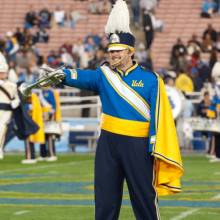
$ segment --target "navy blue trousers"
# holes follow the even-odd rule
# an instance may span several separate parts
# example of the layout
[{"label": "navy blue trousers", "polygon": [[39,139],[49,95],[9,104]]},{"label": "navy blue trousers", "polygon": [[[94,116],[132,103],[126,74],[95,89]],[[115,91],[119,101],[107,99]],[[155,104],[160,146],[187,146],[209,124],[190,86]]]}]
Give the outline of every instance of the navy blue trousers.
[{"label": "navy blue trousers", "polygon": [[153,164],[153,157],[147,151],[147,138],[138,138],[115,134],[102,130],[98,143],[95,161],[95,220],[117,220],[119,216],[123,192],[123,186],[124,180],[126,180],[129,192],[131,202],[134,213],[137,220],[154,220],[159,219],[159,212],[157,206],[157,199],[155,190],[153,186],[154,175]]}]

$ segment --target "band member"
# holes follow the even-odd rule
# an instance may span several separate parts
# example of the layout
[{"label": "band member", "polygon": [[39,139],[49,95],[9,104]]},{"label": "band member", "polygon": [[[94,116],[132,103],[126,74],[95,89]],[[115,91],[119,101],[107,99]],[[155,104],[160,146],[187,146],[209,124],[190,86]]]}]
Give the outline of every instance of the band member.
[{"label": "band member", "polygon": [[[208,110],[207,111],[207,116],[210,118],[215,118],[216,120],[220,120],[220,87],[219,83],[216,83],[215,88],[215,94],[212,100],[212,102]],[[214,138],[213,139],[213,146],[210,150],[210,153],[211,157],[210,162],[220,162],[220,133],[218,132],[217,132],[213,134]]]},{"label": "band member", "polygon": [[[212,101],[210,97],[210,95],[208,91],[207,91],[205,92],[204,93],[203,98],[201,102],[199,104],[197,110],[197,115],[203,118],[208,118],[212,119],[215,118],[215,111],[212,105]],[[211,132],[209,132],[205,131],[207,132],[202,132],[202,136],[203,135],[207,138],[209,138],[206,140],[212,140],[207,142],[209,143],[208,146],[207,157],[214,158],[215,158],[214,152],[215,146],[214,147],[215,139],[215,135]],[[214,112],[211,110],[212,108],[214,111]]]},{"label": "band member", "polygon": [[5,141],[5,139],[9,123],[10,123],[12,116],[13,109],[17,108],[18,107],[20,102],[17,91],[17,87],[15,83],[10,82],[7,78],[8,74],[8,65],[5,58],[1,52],[0,55],[0,159],[3,159],[4,155],[3,149]]},{"label": "band member", "polygon": [[58,91],[54,90],[51,88],[43,88],[42,93],[40,94],[44,117],[45,125],[45,129],[46,141],[45,143],[40,145],[40,158],[38,158],[39,162],[44,160],[49,161],[57,161],[55,142],[57,138],[61,135],[60,130],[61,115],[60,106],[59,95]]},{"label": "band member", "polygon": [[25,159],[23,160],[22,161],[23,164],[32,164],[37,162],[35,154],[35,145],[36,143],[41,144],[45,143],[44,125],[43,118],[43,114],[39,98],[38,98],[37,94],[34,93],[33,92],[27,101],[27,105],[26,106],[27,110],[31,116],[32,120],[38,125],[38,131],[33,134],[32,134],[26,138],[25,143]]},{"label": "band member", "polygon": [[60,74],[64,77],[63,84],[74,87],[91,90],[99,93],[102,103],[102,109],[101,134],[98,143],[95,160],[95,220],[112,219],[118,219],[122,200],[123,188],[124,179],[126,180],[134,213],[137,219],[145,219],[152,220],[159,219],[159,212],[157,202],[157,195],[165,195],[175,193],[181,191],[180,182],[180,178],[183,174],[183,170],[175,126],[172,116],[171,108],[165,91],[165,87],[161,78],[156,73],[146,70],[140,66],[133,60],[135,39],[129,28],[129,12],[125,1],[121,0],[117,0],[110,14],[106,27],[106,33],[109,37],[108,54],[109,61],[94,70],[66,69],[60,70]]}]

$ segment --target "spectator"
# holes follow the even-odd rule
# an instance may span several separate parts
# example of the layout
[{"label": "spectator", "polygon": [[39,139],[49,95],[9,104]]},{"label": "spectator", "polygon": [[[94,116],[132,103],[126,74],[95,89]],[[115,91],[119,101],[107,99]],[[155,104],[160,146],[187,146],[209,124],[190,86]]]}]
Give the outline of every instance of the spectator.
[{"label": "spectator", "polygon": [[66,41],[59,49],[59,53],[61,53],[62,49],[65,49],[68,53],[72,55],[72,47],[73,47],[71,43],[71,42]]},{"label": "spectator", "polygon": [[190,75],[193,82],[194,87],[194,91],[201,91],[204,82],[200,76],[199,68],[197,67],[195,67],[191,69]]},{"label": "spectator", "polygon": [[175,87],[181,91],[184,92],[192,92],[194,91],[194,87],[192,79],[189,77],[187,73],[182,72],[182,74],[181,72],[177,78],[176,77],[175,83]]},{"label": "spectator", "polygon": [[85,51],[89,53],[90,54],[94,54],[97,48],[98,48],[95,43],[92,37],[88,37],[87,42],[85,44]]},{"label": "spectator", "polygon": [[203,48],[204,52],[210,52],[212,50],[214,43],[218,42],[217,41],[217,31],[213,28],[212,24],[208,24],[207,28],[203,33]]},{"label": "spectator", "polygon": [[220,62],[216,62],[213,67],[211,73],[212,78],[217,82],[220,81]]},{"label": "spectator", "polygon": [[68,18],[70,23],[70,27],[74,29],[76,25],[79,20],[83,20],[87,19],[87,16],[86,15],[82,15],[80,11],[74,9],[74,6],[73,6],[68,15],[69,16]]},{"label": "spectator", "polygon": [[[211,69],[209,65],[207,64],[209,63],[204,62],[201,60],[198,62],[197,69],[198,67],[199,77],[203,83],[203,84],[207,82],[211,82]],[[213,58],[213,63],[214,61],[214,56]]]},{"label": "spectator", "polygon": [[49,65],[56,66],[60,63],[60,57],[59,53],[54,50],[51,50],[48,55],[47,58],[47,62]]},{"label": "spectator", "polygon": [[143,43],[140,43],[138,46],[136,53],[136,57],[139,64],[147,69],[153,70],[153,66],[152,61],[150,58],[149,53],[149,51],[147,51]]},{"label": "spectator", "polygon": [[26,14],[25,17],[25,26],[24,24],[25,29],[29,29],[36,25],[38,25],[38,17],[36,12],[34,11],[33,6],[34,5],[30,5],[29,10]]},{"label": "spectator", "polygon": [[202,47],[201,43],[198,39],[197,35],[195,34],[193,34],[187,43],[187,53],[190,55],[194,54],[192,53],[199,51],[197,52],[201,52],[201,47]]},{"label": "spectator", "polygon": [[[101,14],[109,14],[109,13],[111,9],[111,4],[109,0],[99,0],[98,12]],[[135,0],[137,1],[139,0]]]},{"label": "spectator", "polygon": [[212,24],[208,24],[207,28],[203,33],[203,37],[204,39],[206,35],[210,35],[212,41],[215,42],[217,41],[217,31],[213,28]]},{"label": "spectator", "polygon": [[61,51],[61,59],[62,63],[66,64],[70,66],[75,67],[76,66],[71,55],[72,54],[69,54],[67,50],[64,48],[62,48]]},{"label": "spectator", "polygon": [[91,69],[95,69],[101,64],[102,64],[105,59],[105,55],[103,50],[102,49],[98,49],[95,54],[92,60],[89,61],[89,63],[88,68]]},{"label": "spectator", "polygon": [[40,30],[38,31],[36,36],[37,42],[42,43],[48,43],[49,39],[49,35],[48,34],[44,28],[40,28]]},{"label": "spectator", "polygon": [[89,4],[88,7],[88,12],[92,14],[99,14],[98,0],[91,0],[87,3]]},{"label": "spectator", "polygon": [[108,40],[106,36],[107,35],[102,34],[104,35],[100,36],[100,40],[101,39],[99,47],[104,50],[106,50],[108,44]]},{"label": "spectator", "polygon": [[24,45],[25,44],[25,40],[24,31],[23,33],[19,27],[18,28],[17,26],[16,31],[14,35],[16,37],[17,41],[19,44],[20,45]]},{"label": "spectator", "polygon": [[138,25],[139,27],[140,15],[140,0],[131,0],[131,7],[132,15],[133,23],[137,29]]},{"label": "spectator", "polygon": [[4,53],[5,47],[5,40],[0,38],[0,52]]},{"label": "spectator", "polygon": [[187,66],[186,57],[187,51],[185,46],[181,39],[182,38],[178,38],[176,42],[173,46],[171,54],[170,63],[173,68],[176,72],[179,72],[181,68],[185,73]]},{"label": "spectator", "polygon": [[85,50],[85,45],[83,44],[83,40],[80,38],[78,38],[76,42],[73,46],[72,52],[74,56],[74,54],[79,58],[78,65],[80,67],[87,68],[88,66],[89,59],[88,54]]},{"label": "spectator", "polygon": [[216,7],[215,12],[220,13],[220,0],[214,0]]},{"label": "spectator", "polygon": [[61,27],[63,27],[65,22],[65,11],[63,9],[62,10],[60,6],[57,6],[53,14],[54,16],[55,23]]},{"label": "spectator", "polygon": [[218,61],[217,53],[216,49],[213,49],[210,54],[209,63],[209,67],[212,71],[212,69],[217,61]]},{"label": "spectator", "polygon": [[192,68],[197,68],[199,63],[201,59],[200,56],[200,52],[197,51],[195,52],[191,55],[191,59],[189,61],[188,65],[190,72]]},{"label": "spectator", "polygon": [[92,39],[95,44],[97,48],[98,47],[100,46],[101,39],[96,30],[96,29],[93,28],[90,34],[88,34],[85,38],[85,43],[87,44],[89,40],[89,38],[93,38]]},{"label": "spectator", "polygon": [[155,8],[157,5],[157,0],[140,0],[140,8],[144,11],[150,11],[154,9],[155,9]]},{"label": "spectator", "polygon": [[38,29],[37,28],[34,28],[30,29],[25,29],[24,34],[25,40],[25,44],[24,42],[23,48],[27,50],[30,49],[35,42],[35,36],[37,32]]},{"label": "spectator", "polygon": [[212,0],[204,0],[202,5],[201,14],[200,13],[201,17],[206,18],[211,18],[211,17],[213,14],[215,7],[215,6]]},{"label": "spectator", "polygon": [[39,26],[40,30],[42,27],[43,29],[46,28],[50,28],[51,16],[52,16],[50,11],[46,8],[43,8],[39,13]]},{"label": "spectator", "polygon": [[220,52],[220,33],[218,32],[217,36],[217,40],[215,44],[215,47],[218,52]]},{"label": "spectator", "polygon": [[139,64],[142,65],[145,63],[146,63],[147,59],[148,56],[147,51],[145,48],[144,44],[142,43],[141,42],[138,46],[136,53],[136,57]]},{"label": "spectator", "polygon": [[31,67],[35,65],[36,63],[36,57],[32,50],[28,50],[22,49],[24,50],[20,50],[17,54],[16,59],[16,65],[21,68],[26,69]]},{"label": "spectator", "polygon": [[146,45],[146,49],[150,49],[153,42],[154,36],[154,29],[150,13],[146,10],[145,10],[143,14],[143,26],[145,35]]},{"label": "spectator", "polygon": [[199,104],[197,110],[197,115],[202,116],[200,117],[208,118],[208,112],[210,105],[211,107],[211,102],[210,95],[208,91],[207,90],[204,94],[203,99]]},{"label": "spectator", "polygon": [[154,29],[154,31],[161,31],[159,32],[163,31],[164,26],[164,22],[163,21],[158,19],[155,17],[155,13],[154,10],[150,10],[152,11],[149,11],[149,13],[151,17],[152,24]]},{"label": "spectator", "polygon": [[11,31],[10,31],[6,33],[5,51],[7,55],[9,60],[15,60],[16,56],[16,52],[17,53],[19,49],[19,45],[16,38]]}]

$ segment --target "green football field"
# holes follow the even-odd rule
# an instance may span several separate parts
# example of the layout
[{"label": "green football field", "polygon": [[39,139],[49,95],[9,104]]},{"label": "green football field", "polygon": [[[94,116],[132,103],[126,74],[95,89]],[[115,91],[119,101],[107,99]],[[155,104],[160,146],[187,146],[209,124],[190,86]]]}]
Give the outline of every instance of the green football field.
[{"label": "green football field", "polygon": [[[32,165],[23,165],[19,162],[22,160],[23,155],[7,155],[3,161],[0,161],[0,220],[87,220],[94,219],[93,184],[93,171],[94,155],[85,155],[69,154],[67,155],[60,155],[58,162],[42,162]],[[161,220],[169,219],[174,220],[184,219],[189,220],[220,220],[220,163],[211,164],[204,156],[198,156],[183,156],[185,169],[185,174],[182,181],[183,187],[183,192],[179,194],[167,197],[160,197],[160,204]],[[120,215],[120,220],[131,220],[135,219],[129,202],[129,196],[127,190],[125,189],[123,200],[123,204]]]}]

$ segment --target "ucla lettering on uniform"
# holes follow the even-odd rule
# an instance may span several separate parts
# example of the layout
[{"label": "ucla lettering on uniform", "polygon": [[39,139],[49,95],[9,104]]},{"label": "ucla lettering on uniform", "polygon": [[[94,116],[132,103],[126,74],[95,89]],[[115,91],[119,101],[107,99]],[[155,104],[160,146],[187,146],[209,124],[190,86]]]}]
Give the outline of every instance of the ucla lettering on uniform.
[{"label": "ucla lettering on uniform", "polygon": [[71,79],[77,79],[77,71],[74,69],[72,69],[70,70],[71,74]]},{"label": "ucla lettering on uniform", "polygon": [[139,80],[132,80],[132,87],[144,87],[144,84],[142,80],[138,81]]}]

